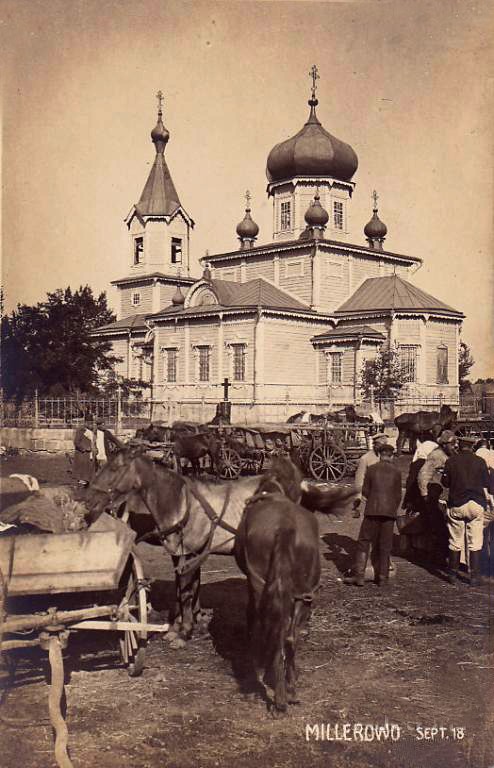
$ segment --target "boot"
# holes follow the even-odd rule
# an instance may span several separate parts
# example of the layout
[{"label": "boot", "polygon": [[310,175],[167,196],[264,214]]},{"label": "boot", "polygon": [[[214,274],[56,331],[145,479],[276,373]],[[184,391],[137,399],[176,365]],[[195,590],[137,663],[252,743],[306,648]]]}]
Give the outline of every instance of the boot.
[{"label": "boot", "polygon": [[477,551],[470,551],[469,555],[470,561],[470,586],[475,587],[481,585],[480,566],[481,554],[481,550]]},{"label": "boot", "polygon": [[455,585],[459,582],[459,573],[461,553],[458,551],[449,550],[449,563],[448,580],[450,584]]},{"label": "boot", "polygon": [[365,578],[365,572],[368,556],[368,551],[357,550],[357,552],[353,570],[353,575],[349,577],[345,577],[343,581],[346,584],[353,585],[361,587],[364,586]]}]

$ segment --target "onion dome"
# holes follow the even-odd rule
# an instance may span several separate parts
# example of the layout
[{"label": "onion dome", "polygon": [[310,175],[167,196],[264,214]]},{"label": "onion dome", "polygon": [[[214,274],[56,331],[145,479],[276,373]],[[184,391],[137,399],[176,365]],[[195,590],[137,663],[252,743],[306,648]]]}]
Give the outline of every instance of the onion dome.
[{"label": "onion dome", "polygon": [[378,209],[377,204],[378,196],[376,191],[374,189],[373,196],[374,204],[373,211],[373,215],[370,221],[364,226],[364,233],[370,247],[375,248],[382,249],[382,244],[387,234],[387,226],[378,218]]},{"label": "onion dome", "polygon": [[241,245],[241,249],[243,249],[251,247],[259,232],[259,228],[251,216],[250,200],[251,198],[250,194],[247,190],[245,197],[246,197],[246,202],[245,215],[242,221],[236,226],[236,232],[239,238]]},{"label": "onion dome", "polygon": [[162,105],[163,95],[159,90],[157,96],[159,105],[157,123],[151,132],[151,138],[156,148],[157,153],[163,153],[170,136],[169,132],[165,127],[162,120]]},{"label": "onion dome", "polygon": [[323,128],[316,115],[316,108],[318,101],[314,96],[309,100],[310,112],[309,117],[303,128],[294,136],[285,141],[277,144],[268,155],[266,172],[269,182],[275,182],[300,176],[318,176],[331,177],[344,182],[349,182],[357,170],[358,164],[358,158],[352,147],[332,135]]},{"label": "onion dome", "polygon": [[313,201],[307,210],[304,217],[308,227],[311,228],[317,228],[324,229],[329,220],[329,213],[321,206],[319,194],[317,191]]},{"label": "onion dome", "polygon": [[182,292],[179,284],[177,284],[176,290],[171,299],[173,305],[177,307],[182,306],[183,306],[185,299],[185,297]]}]

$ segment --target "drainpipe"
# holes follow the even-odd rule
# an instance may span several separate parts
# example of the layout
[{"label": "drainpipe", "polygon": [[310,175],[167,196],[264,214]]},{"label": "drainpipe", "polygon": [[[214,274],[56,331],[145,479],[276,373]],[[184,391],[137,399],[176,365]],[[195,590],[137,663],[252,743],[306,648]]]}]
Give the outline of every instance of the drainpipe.
[{"label": "drainpipe", "polygon": [[254,339],[253,362],[253,404],[256,404],[257,394],[257,330],[258,326],[261,316],[261,308],[262,307],[258,306],[256,319],[254,327]]}]

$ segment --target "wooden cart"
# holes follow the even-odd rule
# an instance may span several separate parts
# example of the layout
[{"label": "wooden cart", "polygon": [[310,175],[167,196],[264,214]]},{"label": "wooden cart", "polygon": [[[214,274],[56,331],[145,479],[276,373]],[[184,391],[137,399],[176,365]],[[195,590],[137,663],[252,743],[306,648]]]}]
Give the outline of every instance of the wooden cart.
[{"label": "wooden cart", "polygon": [[[7,612],[1,626],[0,653],[38,645],[48,652],[52,676],[49,699],[50,716],[56,733],[55,754],[58,764],[65,767],[71,765],[66,751],[67,729],[61,713],[60,704],[63,694],[63,663],[62,650],[66,647],[71,632],[86,630],[112,631],[119,634],[121,657],[131,676],[140,675],[144,667],[145,647],[149,632],[168,632],[168,624],[156,625],[147,622],[147,586],[141,562],[134,549],[135,533],[124,523],[104,514],[88,530],[73,533],[8,536],[0,539],[0,585],[7,596]],[[45,609],[32,613],[22,613],[28,598],[42,600]],[[68,599],[76,607],[66,611]]]}]

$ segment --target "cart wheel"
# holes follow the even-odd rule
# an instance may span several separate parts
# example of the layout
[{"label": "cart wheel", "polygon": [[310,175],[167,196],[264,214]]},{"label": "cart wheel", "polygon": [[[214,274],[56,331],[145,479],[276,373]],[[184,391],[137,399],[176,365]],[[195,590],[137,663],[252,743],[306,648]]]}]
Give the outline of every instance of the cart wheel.
[{"label": "cart wheel", "polygon": [[329,444],[315,448],[310,455],[309,466],[312,475],[316,480],[330,481],[334,482],[342,478],[345,474],[347,462],[344,451],[337,446]]},{"label": "cart wheel", "polygon": [[[121,621],[147,622],[147,593],[143,585],[144,575],[141,561],[132,553],[130,572],[124,596],[119,606]],[[120,650],[122,661],[127,667],[129,676],[134,677],[141,675],[144,668],[145,656],[145,650],[147,642],[147,631],[137,631],[129,630],[124,632],[120,642]]]},{"label": "cart wheel", "polygon": [[220,471],[219,473],[221,478],[226,480],[235,479],[239,476],[242,469],[242,459],[236,450],[228,446],[221,447],[220,456]]}]

